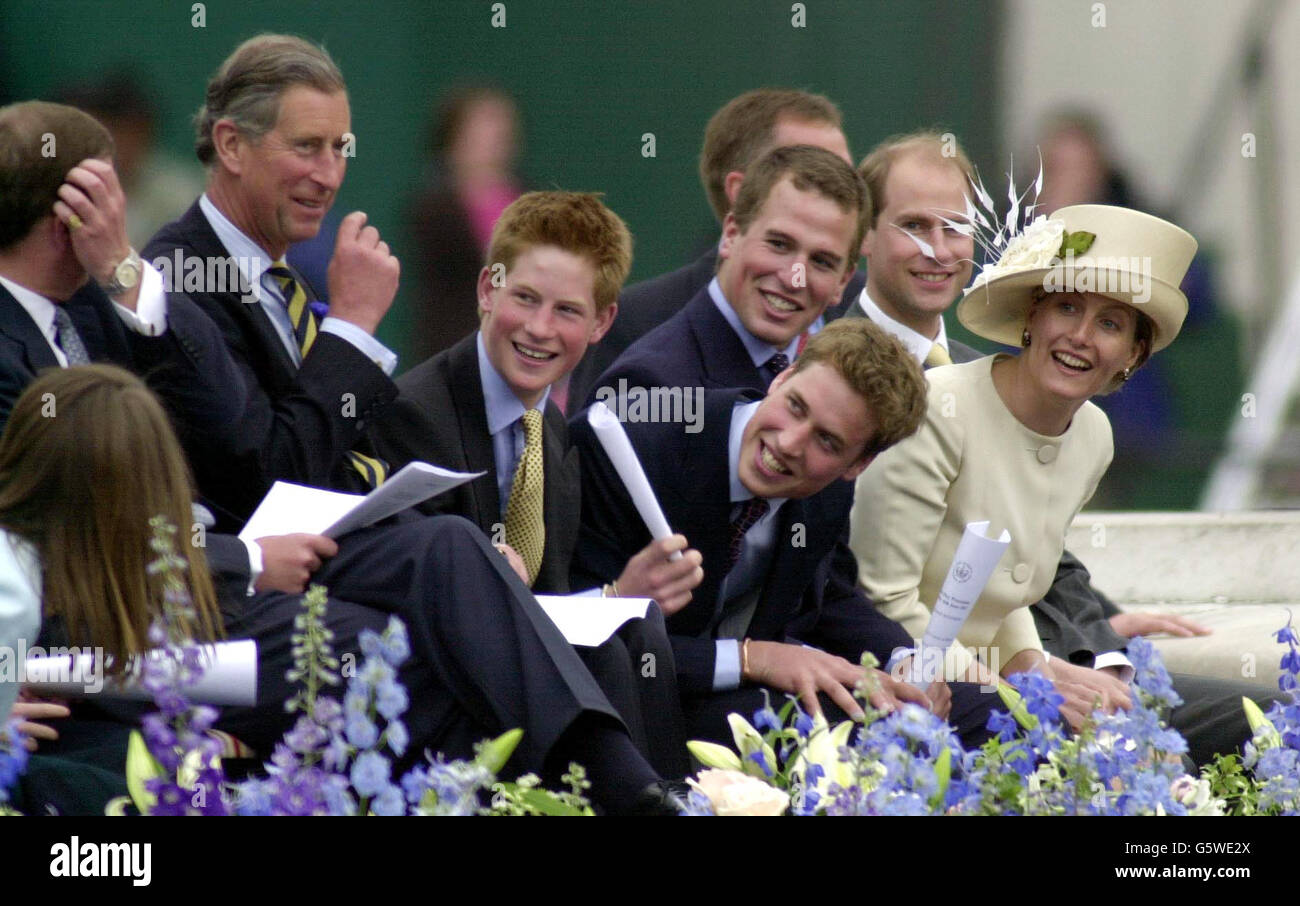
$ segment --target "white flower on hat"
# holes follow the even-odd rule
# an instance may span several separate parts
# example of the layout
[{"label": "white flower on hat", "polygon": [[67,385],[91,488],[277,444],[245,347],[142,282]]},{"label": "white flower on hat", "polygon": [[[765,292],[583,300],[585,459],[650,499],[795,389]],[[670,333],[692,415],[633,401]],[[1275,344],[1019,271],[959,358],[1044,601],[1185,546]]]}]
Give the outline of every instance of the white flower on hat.
[{"label": "white flower on hat", "polygon": [[980,283],[1011,272],[1049,267],[1059,256],[1065,234],[1065,226],[1063,222],[1040,215],[1009,242],[1005,250],[994,265],[986,266],[977,277],[975,282]]}]

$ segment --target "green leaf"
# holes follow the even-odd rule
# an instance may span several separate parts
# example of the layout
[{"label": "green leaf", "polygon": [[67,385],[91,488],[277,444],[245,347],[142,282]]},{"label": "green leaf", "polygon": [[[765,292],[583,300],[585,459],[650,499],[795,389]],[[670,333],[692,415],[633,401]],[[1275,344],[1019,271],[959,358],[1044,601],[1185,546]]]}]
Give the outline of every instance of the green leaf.
[{"label": "green leaf", "polygon": [[939,808],[942,804],[950,782],[951,772],[952,750],[945,747],[935,761],[934,769],[937,782],[937,791],[930,804],[932,810]]},{"label": "green leaf", "polygon": [[543,789],[536,788],[516,792],[516,797],[520,802],[545,816],[564,816],[575,817],[584,816],[584,812],[559,800],[555,795]]},{"label": "green leaf", "polygon": [[166,777],[167,773],[160,763],[153,757],[139,731],[132,731],[129,736],[125,769],[127,786],[130,796],[141,815],[148,815],[156,803],[156,798],[147,788],[145,784],[147,780]]},{"label": "green leaf", "polygon": [[1085,231],[1068,232],[1063,235],[1058,257],[1065,259],[1070,252],[1075,256],[1080,256],[1084,254],[1090,249],[1096,238],[1096,234]]},{"label": "green leaf", "polygon": [[1039,726],[1037,717],[1029,713],[1023,702],[1022,696],[1010,685],[1003,683],[999,683],[996,690],[1011,714],[1024,729],[1032,730]]},{"label": "green leaf", "polygon": [[499,774],[517,747],[523,736],[523,730],[517,728],[508,731],[494,739],[483,744],[479,750],[475,759],[475,763],[487,769],[494,774]]}]

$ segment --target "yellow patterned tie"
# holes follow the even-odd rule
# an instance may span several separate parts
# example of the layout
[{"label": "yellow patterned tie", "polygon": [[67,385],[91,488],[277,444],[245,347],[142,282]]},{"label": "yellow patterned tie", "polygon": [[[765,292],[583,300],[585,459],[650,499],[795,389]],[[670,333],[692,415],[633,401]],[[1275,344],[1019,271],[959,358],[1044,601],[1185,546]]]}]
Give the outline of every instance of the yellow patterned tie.
[{"label": "yellow patterned tie", "polygon": [[[284,258],[274,262],[267,272],[275,280],[281,291],[301,355],[305,359],[317,335],[318,326],[304,289],[291,272]],[[388,467],[383,460],[355,451],[347,451],[349,463],[363,478],[369,487],[379,487],[387,477]]]},{"label": "yellow patterned tie", "polygon": [[923,363],[926,368],[952,364],[952,361],[946,349],[940,344],[936,342],[932,345]]},{"label": "yellow patterned tie", "polygon": [[301,355],[305,358],[315,339],[317,332],[316,318],[310,307],[308,298],[303,287],[294,277],[286,262],[283,258],[274,262],[268,272],[280,287]]},{"label": "yellow patterned tie", "polygon": [[505,526],[506,540],[521,556],[528,571],[530,588],[536,580],[542,560],[545,541],[545,530],[543,518],[543,485],[542,413],[535,409],[528,409],[522,419],[525,435],[524,450],[515,472],[507,508]]}]

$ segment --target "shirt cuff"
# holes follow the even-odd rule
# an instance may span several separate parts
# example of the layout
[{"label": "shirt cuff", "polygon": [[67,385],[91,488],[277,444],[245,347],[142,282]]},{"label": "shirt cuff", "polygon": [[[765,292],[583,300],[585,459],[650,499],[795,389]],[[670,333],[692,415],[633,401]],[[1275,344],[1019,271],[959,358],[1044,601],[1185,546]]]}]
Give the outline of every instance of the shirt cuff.
[{"label": "shirt cuff", "polygon": [[132,331],[150,337],[161,336],[167,329],[167,313],[166,296],[161,275],[150,263],[144,261],[142,277],[135,312],[113,301],[113,305],[119,316]]},{"label": "shirt cuff", "polygon": [[602,596],[603,588],[598,586],[575,592],[571,592],[569,596],[579,597],[598,597]]},{"label": "shirt cuff", "polygon": [[264,570],[264,562],[262,548],[253,540],[240,538],[247,549],[250,567],[250,576],[247,590],[247,594],[251,596],[255,593],[255,584]]},{"label": "shirt cuff", "polygon": [[1120,680],[1125,683],[1130,683],[1135,675],[1135,668],[1123,652],[1119,651],[1113,651],[1104,653],[1095,657],[1093,665],[1093,669],[1099,670],[1105,667],[1118,667]]},{"label": "shirt cuff", "polygon": [[713,691],[724,691],[739,688],[741,681],[741,641],[733,639],[719,639],[715,641],[716,649]]},{"label": "shirt cuff", "polygon": [[336,317],[325,317],[319,328],[320,332],[331,333],[350,343],[382,369],[390,377],[397,366],[397,356],[375,338],[353,323]]}]

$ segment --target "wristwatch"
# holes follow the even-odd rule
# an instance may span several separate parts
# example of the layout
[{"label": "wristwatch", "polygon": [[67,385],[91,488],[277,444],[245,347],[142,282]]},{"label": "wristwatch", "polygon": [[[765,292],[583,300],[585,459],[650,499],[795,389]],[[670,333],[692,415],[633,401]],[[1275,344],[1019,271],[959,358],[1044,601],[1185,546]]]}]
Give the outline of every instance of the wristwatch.
[{"label": "wristwatch", "polygon": [[139,255],[134,248],[130,248],[128,256],[116,265],[111,278],[108,283],[100,285],[104,292],[110,296],[117,296],[127,292],[135,287],[140,281],[143,271],[143,262]]}]

